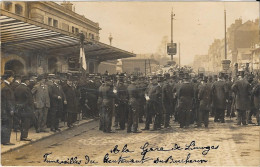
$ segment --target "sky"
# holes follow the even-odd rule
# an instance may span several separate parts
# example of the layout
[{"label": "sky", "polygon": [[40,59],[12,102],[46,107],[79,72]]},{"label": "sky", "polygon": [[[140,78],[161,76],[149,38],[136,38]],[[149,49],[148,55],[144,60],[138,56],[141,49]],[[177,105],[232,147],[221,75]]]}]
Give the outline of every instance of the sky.
[{"label": "sky", "polygon": [[98,23],[102,29],[100,32],[100,41],[109,45],[109,38],[110,32],[113,38],[112,43],[113,46],[138,54],[152,53],[156,53],[162,42],[163,36],[167,36],[170,43],[171,29],[171,19],[170,21],[171,10],[175,14],[173,24],[173,42],[180,43],[181,64],[187,64],[192,63],[194,56],[198,54],[207,54],[210,44],[217,38],[224,38],[224,8],[226,9],[227,29],[236,19],[241,18],[244,23],[248,20],[254,20],[259,17],[259,2],[72,2],[75,6],[75,12],[80,14],[93,21]]}]

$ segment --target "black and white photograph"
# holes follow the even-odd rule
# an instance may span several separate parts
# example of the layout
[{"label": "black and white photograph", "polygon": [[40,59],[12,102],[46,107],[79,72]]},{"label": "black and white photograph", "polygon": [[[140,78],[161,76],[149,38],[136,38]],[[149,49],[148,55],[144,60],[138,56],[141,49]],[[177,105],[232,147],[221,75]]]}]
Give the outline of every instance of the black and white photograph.
[{"label": "black and white photograph", "polygon": [[103,0],[61,1],[4,1],[0,2],[1,94],[1,166],[260,166],[260,3],[254,0],[233,1],[194,1],[190,0],[180,1]]}]

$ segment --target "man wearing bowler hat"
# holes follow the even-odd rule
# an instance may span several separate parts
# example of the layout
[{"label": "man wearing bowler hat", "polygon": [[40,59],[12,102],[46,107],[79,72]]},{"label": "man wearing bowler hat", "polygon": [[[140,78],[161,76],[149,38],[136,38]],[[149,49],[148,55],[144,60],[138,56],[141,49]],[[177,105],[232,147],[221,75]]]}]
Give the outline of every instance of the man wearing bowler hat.
[{"label": "man wearing bowler hat", "polygon": [[30,127],[30,123],[32,118],[33,118],[33,112],[34,108],[33,97],[30,88],[28,87],[29,83],[29,77],[27,76],[23,76],[21,80],[21,84],[16,88],[14,92],[16,107],[16,109],[20,117],[21,121],[21,135],[20,140],[25,141],[30,141],[32,140],[28,138],[28,131]]},{"label": "man wearing bowler hat", "polygon": [[186,127],[187,128],[189,127],[190,121],[190,117],[192,109],[194,94],[194,88],[193,84],[189,81],[189,77],[190,78],[188,73],[184,73],[183,81],[180,86],[177,92],[178,104],[179,118],[180,128]]},{"label": "man wearing bowler hat", "polygon": [[212,96],[213,104],[215,111],[215,115],[214,122],[219,122],[220,120],[222,124],[223,123],[225,122],[225,113],[226,105],[229,94],[227,85],[224,79],[225,72],[220,72],[218,81],[214,82],[214,83],[212,86]]},{"label": "man wearing bowler hat", "polygon": [[15,145],[12,143],[10,143],[11,132],[12,126],[12,120],[14,112],[14,96],[13,91],[10,86],[13,81],[13,72],[11,71],[7,71],[7,69],[2,77],[3,82],[1,84],[1,144],[6,145]]}]

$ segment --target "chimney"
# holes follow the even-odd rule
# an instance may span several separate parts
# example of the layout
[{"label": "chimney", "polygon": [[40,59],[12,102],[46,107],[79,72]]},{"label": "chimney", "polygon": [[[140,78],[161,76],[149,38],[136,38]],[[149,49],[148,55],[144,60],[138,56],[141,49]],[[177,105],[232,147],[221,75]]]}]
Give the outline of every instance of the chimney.
[{"label": "chimney", "polygon": [[72,8],[73,4],[69,2],[64,2],[60,4],[62,5],[60,6],[62,6],[67,9],[72,11]]}]

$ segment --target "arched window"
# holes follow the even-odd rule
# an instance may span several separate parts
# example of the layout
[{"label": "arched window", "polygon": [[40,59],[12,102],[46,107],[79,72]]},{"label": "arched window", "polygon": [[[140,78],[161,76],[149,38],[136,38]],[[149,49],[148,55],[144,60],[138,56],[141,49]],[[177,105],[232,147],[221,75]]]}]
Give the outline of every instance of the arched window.
[{"label": "arched window", "polygon": [[22,15],[23,7],[21,5],[17,4],[15,4],[15,13],[19,15]]},{"label": "arched window", "polygon": [[11,11],[12,7],[12,3],[10,2],[5,2],[4,5],[5,10]]}]

